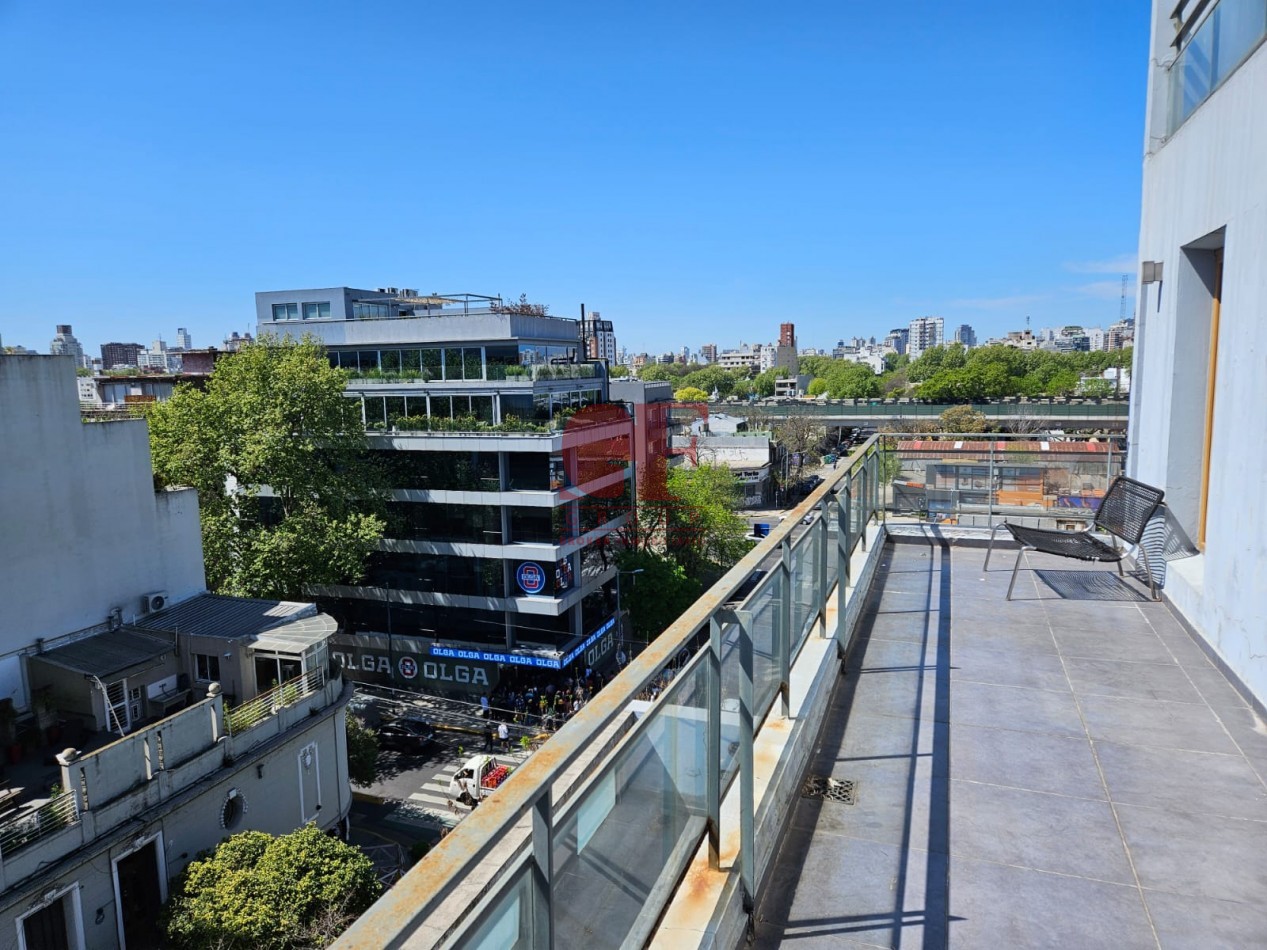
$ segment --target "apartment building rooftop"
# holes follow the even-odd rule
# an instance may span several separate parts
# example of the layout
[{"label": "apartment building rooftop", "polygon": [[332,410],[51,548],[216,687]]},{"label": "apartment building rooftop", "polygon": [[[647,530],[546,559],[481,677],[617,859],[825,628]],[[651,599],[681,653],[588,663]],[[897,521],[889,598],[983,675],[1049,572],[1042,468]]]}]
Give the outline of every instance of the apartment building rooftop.
[{"label": "apartment building rooftop", "polygon": [[1119,579],[1110,565],[1088,572],[1083,564],[1032,554],[1013,601],[1004,601],[1010,557],[983,571],[984,548],[954,545],[931,535],[926,542],[888,545],[806,775],[836,779],[852,793],[849,802],[801,795],[792,807],[788,829],[757,912],[757,946],[1033,946],[1120,947],[1256,945],[1267,932],[1267,916],[1258,897],[1267,875],[1267,735],[1260,719],[1165,604],[1150,602],[1145,586]]}]

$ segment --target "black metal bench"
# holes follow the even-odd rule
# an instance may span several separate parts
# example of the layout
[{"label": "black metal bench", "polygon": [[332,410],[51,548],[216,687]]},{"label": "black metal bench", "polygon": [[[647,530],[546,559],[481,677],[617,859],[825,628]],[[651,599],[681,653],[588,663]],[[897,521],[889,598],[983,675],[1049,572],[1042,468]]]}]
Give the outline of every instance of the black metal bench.
[{"label": "black metal bench", "polygon": [[[996,533],[1001,528],[1006,528],[1020,546],[1006,598],[1011,598],[1021,560],[1028,550],[1087,561],[1117,563],[1119,576],[1123,574],[1121,562],[1127,554],[1129,547],[1138,545],[1146,527],[1163,501],[1164,491],[1125,476],[1119,476],[1113,481],[1105,495],[1089,528],[1078,533],[1018,526],[1005,521],[993,527],[984,567],[988,568]],[[1152,599],[1161,599],[1149,564],[1146,549],[1140,546]],[[1111,545],[1094,535],[1096,531],[1107,533],[1114,539]],[[1125,541],[1127,548],[1118,548],[1117,540]]]}]

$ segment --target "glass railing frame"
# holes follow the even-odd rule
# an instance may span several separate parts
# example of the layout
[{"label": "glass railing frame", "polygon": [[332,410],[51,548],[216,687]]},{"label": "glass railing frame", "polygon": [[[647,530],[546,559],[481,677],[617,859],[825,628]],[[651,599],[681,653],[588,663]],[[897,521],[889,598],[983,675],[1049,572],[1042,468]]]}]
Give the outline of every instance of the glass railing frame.
[{"label": "glass railing frame", "polygon": [[[794,512],[704,595],[523,765],[493,796],[470,815],[339,940],[338,947],[365,947],[398,944],[432,917],[504,835],[530,813],[532,830],[525,845],[518,847],[472,905],[446,917],[443,945],[461,946],[500,911],[501,900],[521,884],[524,862],[529,862],[534,879],[531,942],[551,947],[555,939],[552,905],[554,837],[647,732],[672,707],[675,688],[693,680],[705,663],[705,805],[698,826],[688,823],[672,860],[663,868],[637,919],[619,931],[618,942],[658,920],[696,848],[707,839],[711,865],[719,864],[721,804],[736,777],[740,780],[740,876],[750,901],[756,892],[753,741],[779,695],[787,715],[792,661],[809,637],[791,637],[790,614],[805,559],[797,555],[812,549],[816,553],[814,599],[804,627],[826,616],[828,590],[824,585],[828,532],[825,517],[837,518],[837,591],[850,585],[849,557],[864,540],[866,525],[875,517],[877,435],[847,458]],[[630,712],[627,706],[673,662],[683,648],[702,639],[707,628],[707,647],[695,652],[645,714],[603,755],[596,770],[560,801],[553,801],[553,786],[587,749],[588,743]],[[758,709],[754,661],[753,607],[768,593],[778,577],[780,620],[774,625],[773,648],[777,656],[778,688],[763,709]],[[723,664],[737,661],[740,669],[737,768],[724,770],[721,752]],[[780,561],[739,605],[730,603],[735,591],[774,553]],[[730,624],[738,631],[737,647],[727,657],[723,641]],[[791,534],[806,514],[811,515],[805,536],[792,543]],[[822,638],[840,636],[821,623]]]}]

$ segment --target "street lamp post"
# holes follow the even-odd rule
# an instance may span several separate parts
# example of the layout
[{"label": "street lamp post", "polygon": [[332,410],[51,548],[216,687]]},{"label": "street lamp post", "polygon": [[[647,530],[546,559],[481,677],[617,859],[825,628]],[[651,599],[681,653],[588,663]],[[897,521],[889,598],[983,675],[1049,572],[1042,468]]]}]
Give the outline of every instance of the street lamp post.
[{"label": "street lamp post", "polygon": [[616,610],[618,625],[619,637],[622,642],[627,640],[623,615],[622,610],[621,575],[628,575],[633,576],[643,573],[644,569],[640,568],[629,571],[622,571],[618,569],[616,573]]}]

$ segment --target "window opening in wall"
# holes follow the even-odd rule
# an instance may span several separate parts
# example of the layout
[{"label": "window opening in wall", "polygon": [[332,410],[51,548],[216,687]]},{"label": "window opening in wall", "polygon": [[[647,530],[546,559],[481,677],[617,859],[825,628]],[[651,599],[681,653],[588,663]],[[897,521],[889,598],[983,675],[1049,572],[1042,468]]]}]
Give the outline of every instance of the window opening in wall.
[{"label": "window opening in wall", "polygon": [[106,685],[107,712],[107,725],[110,730],[116,731],[120,734],[127,732],[131,723],[128,710],[126,679]]},{"label": "window opening in wall", "polygon": [[25,950],[82,950],[84,943],[83,926],[79,896],[79,886],[77,882],[64,889],[50,901],[18,919],[17,924],[19,938],[18,946]]},{"label": "window opening in wall", "polygon": [[1210,338],[1205,409],[1205,421],[1202,462],[1197,546],[1201,551],[1205,549],[1212,442],[1215,408],[1217,365],[1223,270],[1223,248],[1214,251],[1214,277],[1212,294]]},{"label": "window opening in wall", "polygon": [[195,677],[200,682],[217,682],[221,681],[220,666],[220,657],[212,655],[194,654],[195,666]]}]

